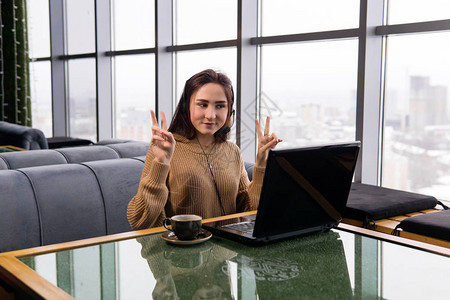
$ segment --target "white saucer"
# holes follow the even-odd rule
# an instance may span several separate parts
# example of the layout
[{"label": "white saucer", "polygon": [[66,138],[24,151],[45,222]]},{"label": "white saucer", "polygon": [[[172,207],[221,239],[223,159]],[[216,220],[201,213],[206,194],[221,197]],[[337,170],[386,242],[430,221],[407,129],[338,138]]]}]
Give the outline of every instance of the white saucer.
[{"label": "white saucer", "polygon": [[169,243],[173,244],[182,245],[189,245],[198,244],[204,242],[208,240],[212,237],[212,233],[204,229],[200,229],[200,231],[196,239],[190,240],[179,240],[175,234],[173,232],[169,231],[164,232],[161,236],[162,238],[163,239]]}]

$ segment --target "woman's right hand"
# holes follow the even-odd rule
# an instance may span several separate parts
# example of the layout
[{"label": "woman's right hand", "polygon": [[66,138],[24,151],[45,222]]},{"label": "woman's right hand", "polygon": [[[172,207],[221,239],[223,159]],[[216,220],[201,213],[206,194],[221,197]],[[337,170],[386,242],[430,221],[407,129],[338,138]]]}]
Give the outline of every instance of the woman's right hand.
[{"label": "woman's right hand", "polygon": [[172,158],[176,142],[172,134],[167,131],[167,122],[165,116],[163,112],[160,113],[161,117],[161,129],[158,125],[158,122],[156,118],[155,112],[151,109],[151,116],[153,125],[152,128],[152,138],[150,143],[150,147],[153,152],[157,161],[164,164],[170,164],[171,158]]}]

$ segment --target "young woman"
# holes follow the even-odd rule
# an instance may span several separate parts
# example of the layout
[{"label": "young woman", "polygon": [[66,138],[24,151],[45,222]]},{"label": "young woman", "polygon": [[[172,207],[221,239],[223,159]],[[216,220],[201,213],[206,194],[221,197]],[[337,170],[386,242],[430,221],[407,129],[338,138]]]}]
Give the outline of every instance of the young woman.
[{"label": "young woman", "polygon": [[161,111],[161,126],[159,128],[155,113],[151,111],[152,123],[152,136],[137,194],[133,197],[128,206],[127,217],[132,228],[136,230],[162,225],[164,218],[179,214],[195,214],[207,218],[244,211],[257,209],[269,149],[275,148],[279,140],[275,134],[269,134],[270,118],[266,120],[264,133],[262,133],[258,120],[254,120],[258,136],[258,149],[256,161],[253,171],[253,179],[250,183],[239,148],[233,143],[226,141],[233,112],[233,91],[230,79],[224,74],[208,69],[194,75],[187,82],[168,131],[165,115]]}]

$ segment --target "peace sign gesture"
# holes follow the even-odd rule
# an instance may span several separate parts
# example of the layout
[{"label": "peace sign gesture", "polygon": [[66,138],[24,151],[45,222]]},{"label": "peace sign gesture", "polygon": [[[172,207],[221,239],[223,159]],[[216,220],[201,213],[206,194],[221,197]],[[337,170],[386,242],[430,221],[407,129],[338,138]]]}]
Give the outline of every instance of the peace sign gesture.
[{"label": "peace sign gesture", "polygon": [[153,125],[152,128],[152,136],[150,144],[150,148],[155,156],[155,158],[158,162],[166,164],[170,164],[171,158],[172,158],[176,142],[172,134],[167,131],[167,122],[164,114],[161,110],[161,129],[158,125],[158,122],[156,118],[155,112],[151,109],[151,116]]},{"label": "peace sign gesture", "polygon": [[256,130],[258,137],[258,150],[256,160],[256,166],[261,167],[265,167],[268,157],[268,153],[270,149],[274,149],[279,142],[282,142],[282,140],[277,138],[275,133],[270,134],[270,117],[267,116],[264,130],[264,134],[262,133],[259,122],[256,118],[255,121]]}]

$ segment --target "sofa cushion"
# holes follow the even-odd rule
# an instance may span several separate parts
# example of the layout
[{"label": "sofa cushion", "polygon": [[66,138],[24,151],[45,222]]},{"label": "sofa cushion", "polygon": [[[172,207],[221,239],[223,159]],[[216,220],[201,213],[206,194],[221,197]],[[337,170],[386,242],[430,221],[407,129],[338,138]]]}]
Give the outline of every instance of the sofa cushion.
[{"label": "sofa cushion", "polygon": [[442,210],[444,211],[433,212],[425,214],[413,216],[403,220],[397,227],[409,232],[445,240],[450,242],[450,210]]},{"label": "sofa cushion", "polygon": [[34,189],[39,212],[40,212],[42,231],[42,245],[45,245],[93,237],[106,235],[106,220],[103,200],[97,180],[94,174],[90,169],[83,165],[75,164],[67,164],[62,167],[59,165],[54,165],[26,168],[19,170],[28,176]]},{"label": "sofa cushion", "polygon": [[371,185],[358,183],[353,183],[350,192],[344,217],[362,221],[366,223],[372,221],[419,211],[436,207],[438,202],[436,198],[431,196],[414,193]]},{"label": "sofa cushion", "polygon": [[126,142],[128,143],[124,143],[110,144],[105,147],[109,147],[115,150],[121,158],[130,158],[138,156],[146,155],[149,147],[149,143],[143,142]]},{"label": "sofa cushion", "polygon": [[115,138],[111,139],[107,139],[103,140],[97,142],[96,145],[104,145],[113,144],[122,143],[133,142],[132,140],[124,139],[120,139]]},{"label": "sofa cushion", "polygon": [[39,246],[41,245],[41,239],[38,210],[33,192],[32,187],[27,177],[19,171],[15,170],[2,170],[0,173],[0,189],[1,193],[0,200],[0,252],[10,251],[20,249]]},{"label": "sofa cushion", "polygon": [[128,158],[117,160],[106,160],[83,163],[92,170],[96,176],[99,183],[105,204],[107,228],[107,234],[113,234],[132,230],[127,219],[127,210],[128,204],[132,197],[137,193],[138,187],[144,164],[142,161]]},{"label": "sofa cushion", "polygon": [[56,149],[53,151],[61,153],[66,159],[68,163],[78,163],[98,160],[111,159],[116,159],[120,158],[116,151],[108,147],[102,146],[81,146],[77,147],[71,147]]},{"label": "sofa cushion", "polygon": [[138,160],[145,163],[146,156],[144,155],[142,156],[132,157],[132,159]]},{"label": "sofa cushion", "polygon": [[25,151],[20,151],[4,153],[0,153],[0,157],[7,163],[9,169],[16,169],[37,166],[46,165],[63,164],[67,164],[66,158],[60,153],[52,150],[44,149],[45,150]]},{"label": "sofa cushion", "polygon": [[1,155],[0,156],[0,170],[5,170],[9,169],[9,168],[6,161],[5,161]]}]

